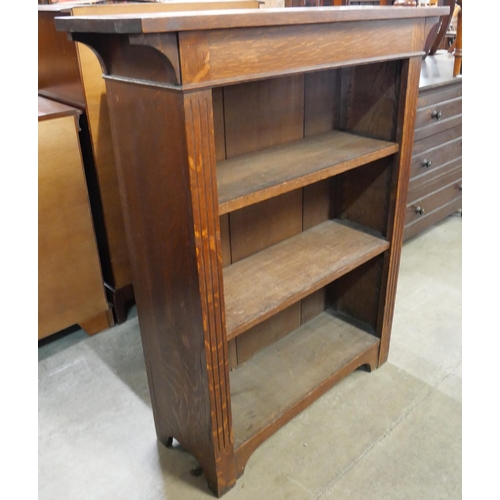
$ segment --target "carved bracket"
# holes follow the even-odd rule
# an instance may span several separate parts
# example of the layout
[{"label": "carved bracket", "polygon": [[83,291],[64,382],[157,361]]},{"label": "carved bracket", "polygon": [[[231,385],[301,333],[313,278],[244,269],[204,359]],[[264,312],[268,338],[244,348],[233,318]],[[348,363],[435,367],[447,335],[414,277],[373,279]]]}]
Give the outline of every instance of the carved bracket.
[{"label": "carved bracket", "polygon": [[69,35],[72,40],[89,46],[95,53],[101,65],[104,75],[113,78],[139,81],[153,85],[157,84],[175,86],[181,85],[181,81],[177,37],[175,33],[129,35],[124,34],[75,33]]}]

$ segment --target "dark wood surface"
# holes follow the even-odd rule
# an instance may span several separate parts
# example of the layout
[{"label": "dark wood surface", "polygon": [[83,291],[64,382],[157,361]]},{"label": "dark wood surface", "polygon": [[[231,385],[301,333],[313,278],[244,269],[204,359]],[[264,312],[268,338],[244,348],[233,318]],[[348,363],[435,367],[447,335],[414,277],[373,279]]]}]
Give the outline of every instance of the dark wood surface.
[{"label": "dark wood surface", "polygon": [[336,131],[333,131],[290,142],[283,146],[277,146],[218,163],[219,212],[223,214],[313,183],[397,152],[398,145]]},{"label": "dark wood surface", "polygon": [[371,236],[334,221],[327,221],[237,263],[225,269],[224,276],[227,337],[231,338],[329,283],[387,249],[389,245],[385,240]]},{"label": "dark wood surface", "polygon": [[[70,31],[73,39],[93,46],[102,57],[130,252],[138,313],[158,438],[168,445],[174,437],[199,461],[211,489],[219,497],[232,487],[255,447],[337,382],[363,364],[374,368],[387,361],[403,232],[421,63],[426,36],[445,9],[348,8],[272,9],[260,12],[151,15],[57,20],[58,29]],[[298,168],[299,185],[286,189],[287,177],[278,176],[268,195],[261,199],[244,193],[245,203],[221,210],[218,188],[224,170],[250,156],[254,174],[265,171],[254,158],[276,153],[274,148],[286,150],[281,169],[296,156],[313,157],[313,167]],[[322,134],[336,130],[346,134],[349,140],[329,143],[337,162],[324,177],[317,174]],[[239,390],[253,381],[275,401],[270,405]],[[298,368],[301,378],[291,385],[289,373]],[[259,366],[271,367],[274,386]],[[256,410],[255,417],[242,407],[249,404]],[[229,365],[236,368],[229,380]],[[251,186],[253,194],[262,188]]]},{"label": "dark wood surface", "polygon": [[[394,9],[390,6],[381,6],[376,8],[364,9],[353,7],[324,7],[312,9],[306,7],[293,9],[273,8],[263,10],[245,9],[240,10],[183,12],[128,14],[101,16],[80,16],[76,19],[72,19],[69,23],[63,20],[55,24],[59,29],[71,32],[104,33],[156,33],[237,28],[285,26],[290,25],[327,24],[336,22],[394,20],[438,17],[449,12],[448,8],[436,7],[431,11],[425,9]],[[406,41],[402,40],[400,44],[404,46]],[[377,50],[372,48],[372,52]]]},{"label": "dark wood surface", "polygon": [[66,116],[77,116],[81,114],[81,110],[43,97],[44,96],[38,96],[38,122],[42,121],[56,118]]}]

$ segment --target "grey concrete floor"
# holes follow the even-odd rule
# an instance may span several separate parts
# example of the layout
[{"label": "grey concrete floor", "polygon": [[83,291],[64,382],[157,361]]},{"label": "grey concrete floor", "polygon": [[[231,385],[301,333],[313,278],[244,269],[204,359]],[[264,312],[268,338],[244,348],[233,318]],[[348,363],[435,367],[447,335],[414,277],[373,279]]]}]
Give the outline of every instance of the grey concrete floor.
[{"label": "grey concrete floor", "polygon": [[[372,373],[357,371],[342,381],[259,447],[249,460],[244,474],[224,499],[240,499],[298,500],[305,499],[429,500],[462,499],[462,218],[455,214],[404,244],[401,265],[389,361]],[[190,471],[198,465],[193,457],[179,449],[166,449],[156,440],[136,312],[133,307],[126,322],[91,337],[78,329],[38,347],[38,500],[191,500],[215,498],[208,490],[204,476],[195,477]]]}]

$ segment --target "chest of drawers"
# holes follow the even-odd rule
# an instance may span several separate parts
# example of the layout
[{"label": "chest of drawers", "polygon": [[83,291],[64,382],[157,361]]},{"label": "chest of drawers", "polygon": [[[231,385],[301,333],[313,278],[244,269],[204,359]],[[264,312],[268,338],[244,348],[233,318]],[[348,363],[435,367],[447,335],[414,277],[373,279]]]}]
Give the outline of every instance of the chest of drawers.
[{"label": "chest of drawers", "polygon": [[438,53],[438,55],[426,58],[422,66],[412,159],[405,224],[404,239],[407,240],[460,209],[462,204],[462,77],[452,77],[453,57],[446,53]]}]

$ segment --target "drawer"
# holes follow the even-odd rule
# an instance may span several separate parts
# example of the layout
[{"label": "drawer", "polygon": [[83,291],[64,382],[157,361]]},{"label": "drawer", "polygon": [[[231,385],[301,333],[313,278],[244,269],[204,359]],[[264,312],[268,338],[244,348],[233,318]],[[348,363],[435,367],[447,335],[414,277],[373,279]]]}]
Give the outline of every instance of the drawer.
[{"label": "drawer", "polygon": [[420,128],[427,125],[431,125],[440,122],[442,123],[449,119],[462,114],[462,97],[448,101],[440,102],[436,104],[422,108],[417,109],[417,113],[415,125],[415,128]]},{"label": "drawer", "polygon": [[419,94],[418,102],[417,107],[419,109],[424,108],[438,104],[447,101],[453,100],[462,97],[462,84],[461,80],[457,80],[456,84],[446,85],[446,87],[439,89],[421,90]]},{"label": "drawer", "polygon": [[450,203],[458,199],[461,199],[462,194],[461,187],[461,179],[459,179],[446,186],[424,197],[407,204],[406,217],[406,225],[410,224],[422,218],[429,217],[433,212]]},{"label": "drawer", "polygon": [[415,127],[415,140],[421,139],[458,125],[462,123],[462,98],[445,102],[435,106],[426,107],[417,111]]},{"label": "drawer", "polygon": [[461,158],[462,154],[462,137],[459,138],[422,152],[413,156],[410,172],[410,179],[426,174],[440,168],[449,163]]},{"label": "drawer", "polygon": [[418,219],[407,225],[405,225],[403,239],[405,241],[437,223],[461,209],[462,205],[462,199],[460,197],[454,199],[449,203],[442,206],[433,212],[424,217]]},{"label": "drawer", "polygon": [[414,157],[422,153],[459,138],[462,137],[462,129],[461,125],[448,129],[420,140],[414,142],[412,154]]},{"label": "drawer", "polygon": [[418,200],[423,198],[434,192],[440,190],[453,183],[457,183],[457,186],[460,186],[462,175],[462,171],[461,158],[432,173],[432,176],[427,175],[419,177],[410,182],[407,200],[407,206]]}]

